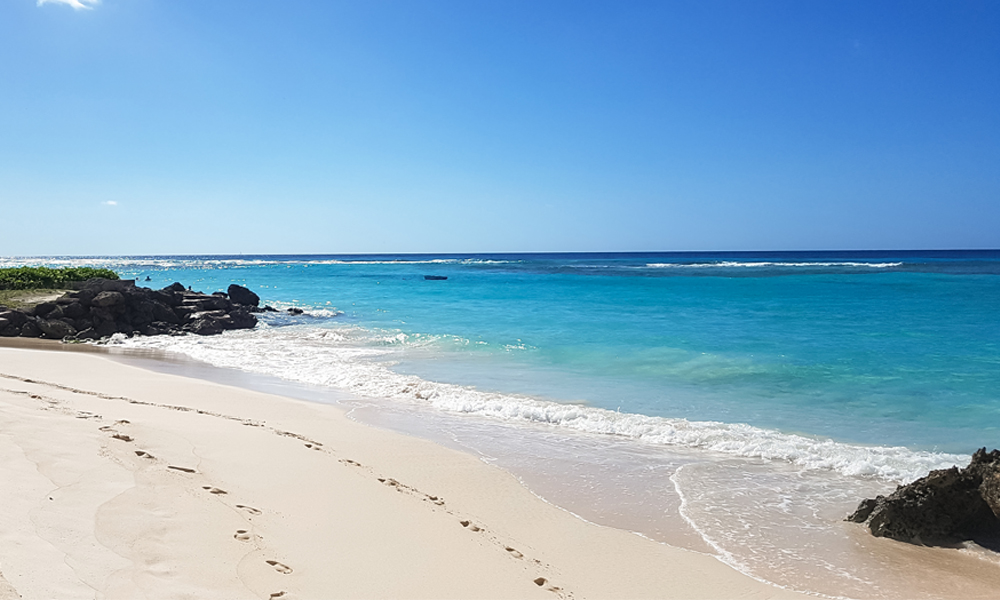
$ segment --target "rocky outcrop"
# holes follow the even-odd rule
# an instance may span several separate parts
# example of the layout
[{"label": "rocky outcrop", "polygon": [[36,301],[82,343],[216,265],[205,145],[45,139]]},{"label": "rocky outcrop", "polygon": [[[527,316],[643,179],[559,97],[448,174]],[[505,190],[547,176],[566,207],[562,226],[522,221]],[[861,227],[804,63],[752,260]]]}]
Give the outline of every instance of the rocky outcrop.
[{"label": "rocky outcrop", "polygon": [[229,298],[235,303],[246,306],[253,307],[259,307],[260,298],[257,294],[246,288],[232,283],[228,288],[227,293]]},{"label": "rocky outcrop", "polygon": [[970,540],[995,550],[1000,550],[1000,457],[1000,450],[987,451],[983,448],[975,452],[969,465],[961,470],[957,467],[933,471],[925,477],[898,488],[892,494],[862,501],[858,508],[847,520],[866,524],[874,535],[922,545],[951,545]]},{"label": "rocky outcrop", "polygon": [[226,330],[253,328],[258,321],[252,312],[259,312],[259,296],[240,286],[230,286],[230,291],[238,287],[236,299],[223,292],[208,294],[191,291],[178,282],[160,290],[138,287],[130,280],[91,279],[78,285],[76,290],[68,293],[54,301],[39,304],[27,311],[0,308],[0,337],[41,337],[51,339],[99,339],[118,333],[129,335],[154,335],[192,333],[202,335],[214,335]]}]

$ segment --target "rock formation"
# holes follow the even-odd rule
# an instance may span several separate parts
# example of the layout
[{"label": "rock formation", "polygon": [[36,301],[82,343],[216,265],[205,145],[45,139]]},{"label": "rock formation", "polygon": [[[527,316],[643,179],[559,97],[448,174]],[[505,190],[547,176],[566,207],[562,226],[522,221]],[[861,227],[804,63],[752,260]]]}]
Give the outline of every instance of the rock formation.
[{"label": "rock formation", "polygon": [[1000,550],[1000,450],[987,451],[983,448],[975,452],[969,465],[961,470],[957,467],[933,471],[925,477],[899,487],[892,494],[862,501],[858,508],[847,520],[867,524],[873,535],[923,545],[954,545],[968,539],[995,550]]},{"label": "rock formation", "polygon": [[39,337],[53,339],[100,339],[119,332],[128,335],[151,335],[191,333],[202,335],[218,334],[225,330],[254,328],[258,320],[251,312],[259,312],[259,296],[241,286],[231,285],[228,293],[207,294],[190,291],[178,282],[160,290],[138,287],[130,280],[91,279],[78,285],[76,291],[67,293],[53,302],[45,302],[25,311],[0,307],[0,337]]}]

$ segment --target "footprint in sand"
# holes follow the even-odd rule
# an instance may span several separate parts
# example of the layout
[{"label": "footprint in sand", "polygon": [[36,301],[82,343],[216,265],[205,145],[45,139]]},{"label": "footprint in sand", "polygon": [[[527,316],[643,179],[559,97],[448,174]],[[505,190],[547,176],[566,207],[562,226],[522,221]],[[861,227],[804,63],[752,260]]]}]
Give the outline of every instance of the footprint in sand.
[{"label": "footprint in sand", "polygon": [[150,459],[154,459],[155,457],[147,452],[142,450],[137,450],[136,449],[135,454],[140,457]]},{"label": "footprint in sand", "polygon": [[283,597],[286,593],[285,591],[278,591],[280,592],[271,593],[269,596],[269,600],[272,600]]},{"label": "footprint in sand", "polygon": [[122,441],[129,442],[133,441],[132,437],[125,434],[117,433],[116,433],[111,436],[113,439],[117,439]]},{"label": "footprint in sand", "polygon": [[243,529],[237,529],[233,537],[240,541],[249,541],[252,539],[252,535],[247,530]]},{"label": "footprint in sand", "polygon": [[548,581],[543,577],[539,577],[533,580],[533,581],[536,585],[540,587],[545,585]]},{"label": "footprint in sand", "polygon": [[467,520],[460,521],[460,523],[463,527],[467,528],[471,531],[476,532],[481,531],[481,528]]},{"label": "footprint in sand", "polygon": [[292,568],[284,564],[274,560],[266,560],[265,562],[276,570],[280,573],[285,574],[289,574],[293,572]]},{"label": "footprint in sand", "polygon": [[213,494],[221,495],[229,493],[224,490],[215,487],[209,486],[202,486],[202,489],[206,490]]},{"label": "footprint in sand", "polygon": [[168,465],[168,469],[172,469],[188,473],[195,473],[197,472],[193,469],[177,466],[172,465]]},{"label": "footprint in sand", "polygon": [[236,508],[246,511],[254,515],[259,515],[263,513],[260,510],[250,506],[239,504],[235,504]]},{"label": "footprint in sand", "polygon": [[504,549],[513,556],[518,559],[519,559],[523,558],[523,554],[517,550],[511,547],[508,546]]}]

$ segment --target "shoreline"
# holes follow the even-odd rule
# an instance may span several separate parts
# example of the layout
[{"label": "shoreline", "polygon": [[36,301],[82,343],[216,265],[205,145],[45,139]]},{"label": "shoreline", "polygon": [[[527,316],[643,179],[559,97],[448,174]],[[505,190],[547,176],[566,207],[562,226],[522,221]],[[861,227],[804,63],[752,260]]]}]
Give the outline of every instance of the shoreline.
[{"label": "shoreline", "polygon": [[96,352],[15,348],[0,346],[0,397],[8,481],[4,505],[13,507],[0,526],[7,541],[0,553],[0,570],[12,588],[25,597],[89,595],[96,590],[110,597],[210,594],[216,597],[563,597],[792,598],[805,596],[756,581],[709,556],[657,543],[632,533],[590,523],[537,497],[507,471],[485,464],[474,456],[427,441],[348,420],[341,407],[286,398],[125,365]]}]

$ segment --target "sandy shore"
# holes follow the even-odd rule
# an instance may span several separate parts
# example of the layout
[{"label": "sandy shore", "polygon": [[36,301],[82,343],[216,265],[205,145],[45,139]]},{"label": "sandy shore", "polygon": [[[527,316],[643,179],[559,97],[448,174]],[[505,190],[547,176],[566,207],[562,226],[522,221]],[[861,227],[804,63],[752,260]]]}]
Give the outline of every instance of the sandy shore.
[{"label": "sandy shore", "polygon": [[662,545],[624,531],[590,524],[537,498],[505,472],[465,454],[426,441],[354,423],[335,406],[304,402],[140,369],[91,353],[0,348],[0,541],[0,598],[728,598],[805,598],[748,578],[710,556]]}]

